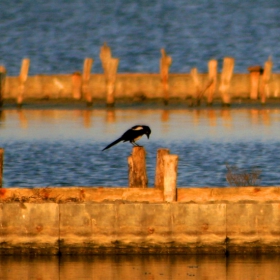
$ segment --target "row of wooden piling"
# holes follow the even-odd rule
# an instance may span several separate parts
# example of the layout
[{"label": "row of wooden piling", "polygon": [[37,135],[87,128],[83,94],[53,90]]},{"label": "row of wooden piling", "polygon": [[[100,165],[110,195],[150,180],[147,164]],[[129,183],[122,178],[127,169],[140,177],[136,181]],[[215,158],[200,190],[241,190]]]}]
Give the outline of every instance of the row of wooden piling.
[{"label": "row of wooden piling", "polygon": [[[176,189],[177,181],[178,155],[174,155],[170,154],[169,149],[162,148],[157,151],[155,178],[154,187],[162,191],[164,196],[164,200],[168,202],[176,201],[177,197],[177,193]],[[133,147],[132,154],[128,158],[129,176],[129,188],[148,188],[148,181],[146,169],[146,153],[144,147]]]},{"label": "row of wooden piling", "polygon": [[[170,154],[168,149],[160,148],[157,152],[156,166],[155,179],[155,183],[154,187],[162,191],[163,192],[164,200],[168,202],[176,201],[177,195],[176,186],[177,182],[177,178],[178,156]],[[140,146],[132,148],[132,154],[128,158],[128,188],[148,188],[148,179],[146,169],[146,152],[144,148]],[[4,150],[0,148],[0,188],[2,188],[3,174]]]},{"label": "row of wooden piling", "polygon": [[[100,57],[105,77],[106,83],[107,98],[106,102],[109,107],[114,106],[115,101],[114,98],[115,80],[116,82],[118,63],[119,65],[119,59],[112,57],[110,46],[109,48],[105,42],[101,48],[100,53]],[[86,58],[84,61],[83,71],[82,75],[78,72],[73,73],[72,77],[73,93],[73,98],[77,100],[84,99],[89,107],[93,102],[91,93],[90,95],[89,82],[91,73],[91,69],[94,61],[92,58]]]},{"label": "row of wooden piling", "polygon": [[[202,100],[205,99],[207,104],[211,105],[218,90],[224,105],[231,105],[231,98],[229,91],[234,69],[235,60],[230,57],[224,57],[223,62],[222,71],[218,82],[218,61],[213,59],[208,62],[208,77],[206,82],[202,80],[197,68],[192,68],[190,72],[196,92],[195,96],[190,105],[193,106],[199,106]],[[264,67],[260,66],[251,66],[247,68],[250,73],[250,99],[255,100],[259,98],[262,104],[266,103],[266,98],[269,94],[269,83],[271,80],[272,68],[273,64],[270,56],[269,59],[264,63]],[[112,53],[110,47],[105,43],[100,49],[100,58],[106,82],[106,103],[109,108],[115,105],[115,91],[119,59],[112,57]],[[82,73],[78,72],[72,73],[72,91],[73,99],[78,100],[85,100],[88,105],[92,105],[93,100],[89,86],[89,82],[91,74],[91,69],[94,62],[93,58],[85,58]],[[165,105],[167,105],[170,98],[169,75],[169,70],[172,63],[172,58],[168,55],[164,49],[161,49],[160,67],[160,76],[162,91],[162,98]],[[19,78],[17,102],[18,106],[22,105],[24,98],[25,88],[29,70],[30,60],[26,58],[22,60]],[[4,86],[6,71],[5,67],[0,66],[0,103],[3,98]]]}]

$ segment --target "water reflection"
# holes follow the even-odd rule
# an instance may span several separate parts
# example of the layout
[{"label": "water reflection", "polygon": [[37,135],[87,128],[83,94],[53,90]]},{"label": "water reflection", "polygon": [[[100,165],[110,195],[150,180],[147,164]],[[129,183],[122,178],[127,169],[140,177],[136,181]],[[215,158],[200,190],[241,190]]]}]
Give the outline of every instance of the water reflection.
[{"label": "water reflection", "polygon": [[2,111],[0,119],[0,146],[5,149],[4,186],[54,186],[79,185],[92,186],[96,185],[105,186],[127,186],[127,158],[131,151],[131,145],[127,143],[121,143],[110,150],[102,153],[101,151],[107,144],[129,128],[136,124],[148,124],[152,130],[150,139],[143,138],[139,141],[140,145],[144,145],[147,151],[147,162],[149,186],[153,186],[156,152],[159,147],[169,148],[172,153],[180,155],[178,171],[178,186],[226,186],[226,163],[248,169],[256,168],[261,171],[261,185],[278,185],[280,178],[280,132],[279,128],[280,108],[220,108],[192,109],[173,108],[123,109],[73,109],[53,110],[49,109],[37,110],[26,109]]},{"label": "water reflection", "polygon": [[21,279],[42,279],[107,279],[147,279],[160,280],[192,279],[241,280],[239,279],[254,280],[258,279],[263,280],[280,280],[280,268],[279,266],[280,256],[269,256],[265,255],[257,257],[249,256],[231,256],[227,258],[220,256],[197,256],[175,255],[133,255],[129,256],[125,255],[115,255],[111,256],[64,256],[60,257],[52,256],[45,257],[39,256],[34,257],[24,256],[0,256],[0,279],[10,280]]},{"label": "water reflection", "polygon": [[[240,136],[240,129],[245,125],[249,128],[255,129],[258,127],[266,132],[268,127],[272,126],[276,127],[279,123],[280,109],[232,109],[226,108],[221,110],[216,109],[168,110],[155,109],[139,110],[116,110],[112,109],[106,110],[13,110],[1,111],[0,117],[1,133],[3,136],[11,130],[18,129],[22,130],[27,129],[33,130],[35,125],[40,123],[43,129],[45,124],[50,124],[62,126],[67,126],[89,128],[96,128],[97,122],[104,127],[106,125],[110,125],[112,130],[114,126],[121,126],[127,128],[128,125],[139,123],[148,123],[152,126],[164,126],[164,133],[170,134],[175,132],[176,130],[182,132],[175,135],[178,140],[185,135],[181,130],[182,123],[189,128],[208,127],[208,130],[217,127],[223,127],[230,130],[234,130],[235,134]],[[201,130],[202,135],[208,134]],[[20,130],[18,135],[20,138]],[[115,130],[110,131],[115,133]]]}]

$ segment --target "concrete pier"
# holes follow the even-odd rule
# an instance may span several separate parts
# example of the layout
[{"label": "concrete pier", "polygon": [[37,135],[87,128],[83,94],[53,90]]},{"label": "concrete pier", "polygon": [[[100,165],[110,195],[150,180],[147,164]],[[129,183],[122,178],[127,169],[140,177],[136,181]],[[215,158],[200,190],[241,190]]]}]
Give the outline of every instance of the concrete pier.
[{"label": "concrete pier", "polygon": [[[128,99],[134,101],[139,101],[147,99],[162,99],[162,85],[160,75],[155,73],[118,73],[115,83],[114,96],[116,100],[123,99]],[[37,100],[44,99],[67,99],[74,100],[73,93],[73,74],[59,74],[57,75],[41,75],[29,76],[25,83],[25,87],[24,100],[33,99]],[[169,73],[168,80],[168,93],[170,99],[178,99],[195,98],[197,94],[195,85],[190,73],[181,74]],[[250,73],[233,73],[230,85],[228,89],[228,93],[232,99],[250,99]],[[88,81],[88,93],[93,99],[106,101],[107,90],[105,77],[104,74],[91,74]],[[6,77],[5,88],[3,95],[3,100],[16,99],[18,95],[18,77]],[[269,83],[267,84],[269,95],[265,98],[279,98],[280,94],[279,90],[280,86],[280,73],[272,73]],[[204,87],[209,82],[209,78],[207,73],[199,73],[199,78]],[[221,96],[217,89],[210,94],[213,94],[213,99],[221,99]],[[217,88],[221,82],[221,74],[217,74]]]},{"label": "concrete pier", "polygon": [[74,187],[67,188],[21,189],[17,188],[5,189],[0,189],[0,254],[24,254],[28,253],[45,254],[101,254],[124,253],[128,254],[143,253],[174,253],[193,254],[204,253],[215,254],[280,253],[280,187],[187,188],[177,188],[177,201],[169,203],[164,201],[162,191],[158,189],[126,188],[92,188]]}]

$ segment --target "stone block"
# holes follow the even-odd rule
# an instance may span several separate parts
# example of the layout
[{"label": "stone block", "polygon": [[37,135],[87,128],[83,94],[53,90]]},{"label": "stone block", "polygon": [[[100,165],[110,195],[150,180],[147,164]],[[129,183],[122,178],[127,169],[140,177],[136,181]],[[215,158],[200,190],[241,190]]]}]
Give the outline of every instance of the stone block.
[{"label": "stone block", "polygon": [[228,250],[231,252],[241,253],[242,252],[280,252],[280,203],[273,203],[251,204],[227,204],[227,230]]},{"label": "stone block", "polygon": [[172,204],[172,237],[177,247],[188,248],[189,252],[193,253],[196,252],[213,252],[220,253],[225,251],[226,227],[226,204],[189,204],[179,203],[177,204]]},{"label": "stone block", "polygon": [[28,253],[32,252],[42,254],[54,254],[58,253],[59,227],[59,212],[58,205],[53,203],[38,204],[24,203],[7,203],[3,204],[0,204],[0,253],[4,254],[21,253]]},{"label": "stone block", "polygon": [[116,239],[115,236],[116,204],[112,203],[69,203],[60,205],[60,244],[61,252],[65,253],[78,252],[82,253],[89,252],[98,252],[101,250],[106,251],[106,248],[113,248],[112,242]]}]

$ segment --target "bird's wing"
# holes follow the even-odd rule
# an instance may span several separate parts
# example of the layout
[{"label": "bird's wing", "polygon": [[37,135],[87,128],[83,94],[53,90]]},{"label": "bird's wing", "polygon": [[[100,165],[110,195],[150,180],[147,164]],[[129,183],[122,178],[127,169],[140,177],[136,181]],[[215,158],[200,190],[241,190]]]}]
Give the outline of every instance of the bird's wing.
[{"label": "bird's wing", "polygon": [[124,133],[121,138],[125,141],[130,141],[130,142],[135,140],[136,138],[139,139],[143,134],[143,130],[142,126],[136,126],[134,127],[133,127]]}]

